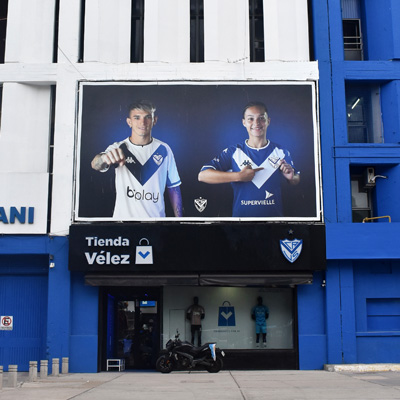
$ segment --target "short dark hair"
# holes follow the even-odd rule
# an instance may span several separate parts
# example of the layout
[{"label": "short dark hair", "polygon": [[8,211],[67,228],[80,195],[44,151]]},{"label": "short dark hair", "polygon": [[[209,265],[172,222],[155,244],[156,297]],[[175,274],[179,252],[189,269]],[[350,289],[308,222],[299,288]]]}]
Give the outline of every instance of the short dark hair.
[{"label": "short dark hair", "polygon": [[140,100],[136,100],[129,105],[128,108],[128,118],[129,116],[131,111],[135,109],[146,111],[152,113],[150,114],[155,114],[156,110],[156,107],[151,101],[142,99]]},{"label": "short dark hair", "polygon": [[242,117],[244,118],[246,110],[249,108],[254,107],[259,107],[264,109],[267,114],[268,114],[268,110],[266,105],[263,102],[259,101],[251,101],[245,106],[242,113]]}]

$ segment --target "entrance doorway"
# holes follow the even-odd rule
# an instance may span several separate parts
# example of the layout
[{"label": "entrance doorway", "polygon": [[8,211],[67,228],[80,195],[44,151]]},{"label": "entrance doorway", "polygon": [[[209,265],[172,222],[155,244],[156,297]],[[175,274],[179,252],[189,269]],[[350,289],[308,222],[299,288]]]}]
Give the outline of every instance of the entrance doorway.
[{"label": "entrance doorway", "polygon": [[102,348],[99,354],[102,354],[101,369],[105,369],[106,359],[125,359],[125,369],[154,369],[160,347],[160,288],[154,288],[147,289],[132,287],[126,287],[118,288],[103,288],[102,300],[101,337]]}]

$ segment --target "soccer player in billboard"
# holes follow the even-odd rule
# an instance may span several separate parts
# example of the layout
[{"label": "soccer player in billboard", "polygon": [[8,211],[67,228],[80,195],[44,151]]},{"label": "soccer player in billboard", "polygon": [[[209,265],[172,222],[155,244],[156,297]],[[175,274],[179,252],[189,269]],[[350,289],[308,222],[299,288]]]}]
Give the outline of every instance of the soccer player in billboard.
[{"label": "soccer player in billboard", "polygon": [[271,122],[265,104],[257,101],[248,103],[244,108],[242,122],[249,136],[244,142],[229,147],[207,164],[202,167],[198,177],[199,181],[211,184],[231,183],[234,191],[233,210],[233,217],[283,217],[283,212],[281,189],[282,180],[294,185],[300,182],[300,174],[296,172],[289,152],[277,144],[267,139],[267,130]]},{"label": "soccer player in billboard", "polygon": [[115,177],[116,197],[113,218],[119,220],[154,217],[165,217],[164,190],[167,188],[175,217],[183,217],[183,210],[180,186],[181,182],[172,151],[168,145],[152,136],[152,129],[157,124],[156,108],[149,100],[139,100],[129,106],[126,122],[131,129],[131,135],[123,141],[117,142],[107,147],[105,151],[95,156],[91,163],[92,168],[101,172],[107,172],[111,165],[115,166]]}]

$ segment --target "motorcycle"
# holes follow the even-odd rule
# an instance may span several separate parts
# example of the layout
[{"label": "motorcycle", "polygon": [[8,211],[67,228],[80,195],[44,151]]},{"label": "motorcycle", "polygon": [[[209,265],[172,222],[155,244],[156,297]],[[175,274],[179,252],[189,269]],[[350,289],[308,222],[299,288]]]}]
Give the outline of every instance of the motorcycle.
[{"label": "motorcycle", "polygon": [[197,367],[204,367],[209,373],[217,373],[223,368],[223,362],[222,358],[226,355],[223,351],[216,347],[216,343],[207,343],[200,347],[195,347],[192,343],[185,341],[181,341],[179,338],[179,332],[177,332],[174,339],[170,339],[166,344],[166,348],[160,352],[160,355],[156,362],[156,370],[162,373],[169,373],[173,370],[178,370],[193,369]]}]

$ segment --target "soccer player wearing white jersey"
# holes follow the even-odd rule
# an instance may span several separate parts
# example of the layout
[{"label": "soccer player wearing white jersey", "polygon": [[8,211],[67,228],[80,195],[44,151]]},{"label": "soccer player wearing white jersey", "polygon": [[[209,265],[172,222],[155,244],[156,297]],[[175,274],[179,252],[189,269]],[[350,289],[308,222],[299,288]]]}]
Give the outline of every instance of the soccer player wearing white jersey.
[{"label": "soccer player wearing white jersey", "polygon": [[300,175],[295,170],[289,152],[267,139],[267,129],[271,123],[265,104],[258,102],[251,102],[244,107],[242,122],[247,131],[249,138],[244,142],[226,149],[208,164],[203,166],[198,177],[199,181],[211,184],[231,183],[234,191],[233,212],[233,217],[283,217],[280,181],[282,177],[293,185],[300,182]]},{"label": "soccer player wearing white jersey", "polygon": [[92,168],[101,172],[106,172],[111,165],[115,165],[115,177],[116,197],[113,218],[123,220],[159,217],[165,217],[164,190],[167,188],[175,217],[183,217],[182,198],[180,188],[181,183],[172,151],[166,143],[152,137],[152,130],[157,121],[155,114],[155,107],[150,101],[140,100],[130,105],[129,114],[126,121],[131,130],[131,135],[123,141],[112,144],[102,153],[96,155],[91,164]]}]

